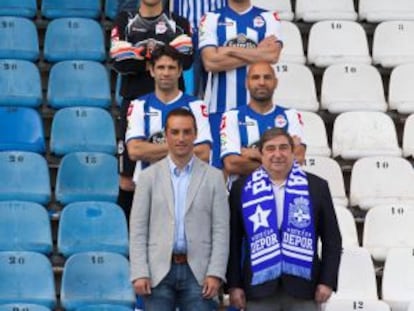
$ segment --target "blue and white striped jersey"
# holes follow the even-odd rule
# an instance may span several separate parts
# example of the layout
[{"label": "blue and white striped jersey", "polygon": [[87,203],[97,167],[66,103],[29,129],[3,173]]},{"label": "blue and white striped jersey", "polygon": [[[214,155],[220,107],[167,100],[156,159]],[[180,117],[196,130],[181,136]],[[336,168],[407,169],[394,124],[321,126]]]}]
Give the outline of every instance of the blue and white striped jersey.
[{"label": "blue and white striped jersey", "polygon": [[[262,9],[253,6],[245,12],[240,14],[227,6],[215,12],[208,13],[202,18],[199,31],[199,49],[211,46],[217,47],[228,46],[236,46],[246,48],[256,48],[259,43],[265,38],[271,35],[275,35],[280,40],[282,40],[280,21],[276,13],[266,11]],[[248,102],[248,92],[245,86],[245,80],[247,69],[247,65],[236,69],[212,74],[212,79],[209,79],[206,88],[206,94],[211,94],[209,105],[209,113],[221,113],[237,107],[245,106]]]}]

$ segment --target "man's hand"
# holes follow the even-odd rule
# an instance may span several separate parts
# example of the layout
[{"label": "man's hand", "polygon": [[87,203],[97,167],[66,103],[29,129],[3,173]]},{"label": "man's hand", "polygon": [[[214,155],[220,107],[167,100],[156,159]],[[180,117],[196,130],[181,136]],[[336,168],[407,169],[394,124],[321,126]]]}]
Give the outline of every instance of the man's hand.
[{"label": "man's hand", "polygon": [[261,41],[259,42],[258,47],[270,47],[274,45],[277,45],[277,37],[275,35],[271,35],[267,37],[266,37]]},{"label": "man's hand", "polygon": [[233,288],[229,290],[230,300],[230,304],[236,308],[242,310],[244,310],[246,307],[246,300],[244,290],[240,288]]},{"label": "man's hand", "polygon": [[318,303],[323,303],[327,301],[330,297],[332,293],[332,289],[328,286],[323,284],[319,284],[316,289],[315,296],[315,301]]},{"label": "man's hand", "polygon": [[250,160],[261,162],[261,158],[262,158],[260,151],[256,148],[241,148],[241,154],[242,156],[247,158]]},{"label": "man's hand", "polygon": [[137,294],[141,296],[150,295],[151,293],[151,286],[150,279],[148,278],[138,278],[140,279],[136,279],[133,283],[134,289],[136,293]]},{"label": "man's hand", "polygon": [[210,299],[217,295],[221,284],[221,280],[219,278],[212,276],[207,276],[204,281],[202,292],[203,298],[208,299]]}]

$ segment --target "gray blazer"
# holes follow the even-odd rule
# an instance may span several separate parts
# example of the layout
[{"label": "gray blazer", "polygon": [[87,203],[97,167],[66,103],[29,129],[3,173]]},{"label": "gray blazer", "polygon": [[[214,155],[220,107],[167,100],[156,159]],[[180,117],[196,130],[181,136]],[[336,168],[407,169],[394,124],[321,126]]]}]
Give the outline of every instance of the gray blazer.
[{"label": "gray blazer", "polygon": [[[152,287],[157,286],[170,270],[173,248],[174,228],[175,224],[173,190],[170,174],[168,159],[164,158],[143,171],[140,175],[136,187],[130,219],[130,247],[131,281],[145,277],[150,278]],[[187,256],[189,265],[200,286],[206,276],[214,276],[224,280],[226,271],[229,249],[229,211],[227,194],[223,174],[219,171],[195,157],[187,195],[185,217],[185,229],[187,241]]]}]

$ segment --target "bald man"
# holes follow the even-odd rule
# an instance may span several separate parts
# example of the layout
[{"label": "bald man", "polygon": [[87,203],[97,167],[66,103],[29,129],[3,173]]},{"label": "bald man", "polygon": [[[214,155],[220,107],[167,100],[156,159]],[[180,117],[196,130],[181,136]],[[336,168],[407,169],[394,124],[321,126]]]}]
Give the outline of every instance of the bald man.
[{"label": "bald man", "polygon": [[264,62],[258,62],[250,65],[246,78],[246,87],[250,93],[250,100],[248,105],[229,111],[223,114],[220,133],[221,139],[221,158],[223,162],[225,172],[229,175],[230,184],[240,175],[247,175],[256,169],[261,165],[261,155],[257,148],[257,144],[262,134],[267,130],[274,127],[283,129],[293,137],[295,146],[294,149],[296,159],[299,163],[303,163],[305,155],[305,144],[303,130],[303,125],[300,115],[296,110],[283,107],[273,102],[273,94],[277,86],[278,82],[275,72],[271,64]]}]

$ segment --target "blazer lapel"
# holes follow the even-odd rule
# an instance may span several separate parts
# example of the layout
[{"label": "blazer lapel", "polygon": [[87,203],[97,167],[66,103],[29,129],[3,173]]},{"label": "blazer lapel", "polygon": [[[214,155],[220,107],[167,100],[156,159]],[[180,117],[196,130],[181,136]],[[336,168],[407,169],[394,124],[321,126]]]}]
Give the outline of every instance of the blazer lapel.
[{"label": "blazer lapel", "polygon": [[170,170],[167,158],[164,158],[160,164],[161,164],[160,177],[161,175],[160,182],[160,190],[162,194],[166,197],[168,207],[172,215],[174,216],[175,212],[174,203],[174,196],[172,184],[170,174]]},{"label": "blazer lapel", "polygon": [[192,170],[192,174],[189,182],[189,186],[186,199],[186,207],[185,211],[187,212],[191,206],[193,200],[199,189],[199,187],[206,169],[203,164],[199,159],[195,157]]}]

